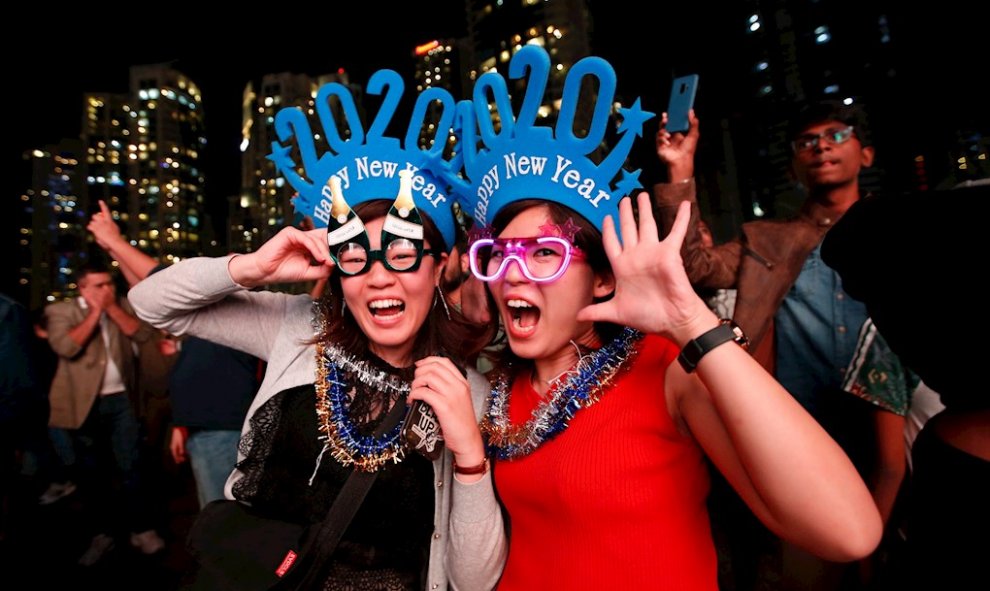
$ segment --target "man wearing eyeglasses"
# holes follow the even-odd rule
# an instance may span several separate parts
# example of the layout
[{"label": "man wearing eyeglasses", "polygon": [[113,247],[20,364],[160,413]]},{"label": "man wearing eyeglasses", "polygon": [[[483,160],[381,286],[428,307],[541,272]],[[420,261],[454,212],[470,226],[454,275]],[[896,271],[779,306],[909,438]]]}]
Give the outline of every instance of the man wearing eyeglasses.
[{"label": "man wearing eyeglasses", "polygon": [[[860,196],[859,172],[873,163],[874,151],[867,143],[866,126],[858,109],[826,101],[803,109],[792,123],[791,141],[793,173],[808,195],[796,217],[782,220],[759,220],[744,224],[739,239],[710,248],[703,247],[693,219],[682,252],[689,276],[696,285],[715,288],[738,288],[734,319],[751,338],[751,351],[814,416],[820,410],[815,396],[823,386],[840,387],[843,371],[852,355],[858,330],[867,317],[864,308],[846,297],[835,274],[820,261],[819,246],[826,232]],[[657,137],[658,156],[669,167],[670,183],[656,185],[654,193],[666,229],[672,224],[678,204],[685,199],[694,201],[693,158],[699,135],[697,118],[692,114],[689,132],[670,135],[662,127]],[[692,216],[700,215],[695,205]]]},{"label": "man wearing eyeglasses", "polygon": [[[669,134],[662,125],[657,137],[657,154],[669,169],[669,183],[655,186],[656,217],[662,222],[664,234],[671,228],[680,201],[692,201],[692,217],[681,253],[690,279],[697,287],[738,289],[733,319],[750,338],[752,355],[833,435],[830,403],[838,398],[844,371],[853,356],[858,332],[868,316],[864,306],[846,295],[837,274],[822,262],[819,249],[826,233],[860,197],[859,171],[872,165],[874,155],[861,111],[830,101],[807,106],[792,121],[790,139],[793,173],[807,195],[797,215],[789,219],[759,220],[743,224],[739,238],[725,244],[705,248],[696,229],[700,213],[695,202],[694,155],[699,136],[698,120],[692,111],[688,133]],[[797,588],[829,588],[826,581],[796,581]],[[792,570],[785,561],[783,577],[786,586]],[[822,571],[818,578],[828,578]]]}]

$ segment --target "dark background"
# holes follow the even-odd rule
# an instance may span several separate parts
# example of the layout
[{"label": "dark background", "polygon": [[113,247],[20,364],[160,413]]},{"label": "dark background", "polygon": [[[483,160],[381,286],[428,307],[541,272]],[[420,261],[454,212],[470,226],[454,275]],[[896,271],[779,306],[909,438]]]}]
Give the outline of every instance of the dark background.
[{"label": "dark background", "polygon": [[[171,62],[202,88],[208,143],[204,156],[207,201],[218,236],[225,236],[226,196],[238,192],[241,96],[245,83],[266,73],[288,71],[318,74],[344,68],[362,86],[373,71],[385,67],[396,69],[409,82],[412,78],[412,47],[431,39],[466,35],[464,5],[461,0],[443,0],[435,2],[383,2],[324,3],[309,12],[289,3],[277,10],[247,14],[247,5],[210,6],[209,11],[226,10],[230,19],[207,22],[195,16],[196,4],[151,11],[132,6],[100,15],[92,11],[56,11],[48,5],[24,6],[24,19],[8,22],[2,55],[8,69],[4,147],[0,250],[13,253],[18,197],[31,183],[23,152],[79,134],[83,91],[126,91],[130,64]],[[742,96],[732,42],[745,22],[745,2],[679,2],[649,3],[626,0],[591,0],[593,53],[609,60],[618,72],[618,90],[625,104],[640,95],[647,110],[662,112],[673,76],[696,72],[702,76],[696,106],[703,121],[740,114],[733,98]],[[899,57],[895,89],[904,99],[882,116],[902,121],[905,137],[966,126],[987,130],[988,95],[982,91],[990,67],[985,42],[988,12],[983,2],[921,3],[921,9],[909,9],[905,3],[830,0],[829,11],[843,12],[878,3],[887,10]],[[635,165],[644,166],[644,180],[653,180],[656,168],[650,154],[655,121],[647,124],[646,136],[633,155]],[[10,257],[4,257],[3,286],[13,281],[15,270]],[[660,18],[647,18],[643,12],[659,13]]]}]

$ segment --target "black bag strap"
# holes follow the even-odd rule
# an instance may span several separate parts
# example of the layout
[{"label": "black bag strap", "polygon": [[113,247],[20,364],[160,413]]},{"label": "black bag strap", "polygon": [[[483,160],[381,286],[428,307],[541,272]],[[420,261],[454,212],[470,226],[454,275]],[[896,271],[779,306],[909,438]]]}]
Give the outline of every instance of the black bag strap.
[{"label": "black bag strap", "polygon": [[[312,551],[312,559],[303,565],[304,571],[295,575],[302,577],[301,582],[293,589],[308,589],[315,588],[316,579],[322,572],[326,563],[335,550],[340,540],[362,503],[378,475],[378,471],[370,472],[361,471],[354,468],[338,494],[317,532],[308,536],[300,552],[301,556],[309,556]],[[399,423],[406,411],[404,401],[401,397],[393,405],[390,411],[374,432],[374,436],[378,437],[395,427]]]}]

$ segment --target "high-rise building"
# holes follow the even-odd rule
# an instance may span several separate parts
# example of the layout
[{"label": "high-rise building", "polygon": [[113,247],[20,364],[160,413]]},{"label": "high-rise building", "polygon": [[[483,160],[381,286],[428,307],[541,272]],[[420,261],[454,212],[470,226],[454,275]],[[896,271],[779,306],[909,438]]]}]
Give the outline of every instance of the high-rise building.
[{"label": "high-rise building", "polygon": [[201,92],[188,77],[166,64],[134,66],[130,70],[130,104],[124,107],[127,114],[128,186],[127,233],[141,249],[166,263],[202,253],[204,247],[213,237],[206,215],[204,199],[204,174],[202,168],[202,154],[206,144]]},{"label": "high-rise building", "polygon": [[25,294],[33,306],[76,295],[73,273],[96,249],[86,229],[90,215],[98,210],[97,201],[104,200],[117,215],[123,232],[133,245],[157,259],[168,262],[203,253],[204,246],[212,240],[212,230],[204,210],[204,177],[201,167],[201,153],[206,141],[203,129],[202,96],[193,82],[168,65],[133,66],[130,71],[130,93],[120,94],[91,92],[85,94],[79,140],[63,140],[60,144],[31,152],[32,182],[21,198],[23,207],[18,240],[22,252],[19,284],[31,293]]},{"label": "high-rise building", "polygon": [[[127,94],[87,93],[83,95],[84,106],[81,135],[85,151],[85,161],[87,166],[86,189],[90,203],[95,204],[100,200],[105,201],[113,210],[118,211],[127,204],[127,157],[129,141],[128,124],[130,120]],[[126,211],[121,214],[123,220],[127,221]]]},{"label": "high-rise building", "polygon": [[[468,65],[472,54],[468,38],[458,39],[435,39],[417,46],[413,49],[414,69],[414,77],[417,94],[428,88],[442,88],[448,90],[456,100],[469,99],[472,85],[468,77]],[[419,138],[419,146],[425,149],[433,146],[441,113],[439,105],[435,103],[430,105],[425,115]],[[453,148],[454,138],[448,134],[446,141],[448,150]]]},{"label": "high-rise building", "polygon": [[[325,83],[336,82],[349,87],[362,116],[360,87],[350,84],[348,75],[343,69],[335,73],[315,77],[287,72],[263,75],[259,87],[252,82],[247,84],[243,93],[241,133],[242,173],[240,194],[229,198],[229,222],[228,245],[233,252],[252,252],[285,226],[298,224],[303,220],[297,219],[291,200],[295,194],[294,190],[275,169],[273,163],[266,158],[271,152],[271,144],[278,139],[274,126],[276,112],[285,107],[299,107],[308,115],[319,154],[327,149],[326,139],[321,137],[322,126],[315,112],[315,101],[319,88]],[[330,107],[336,115],[340,115],[339,103],[331,102]],[[300,162],[298,149],[293,145],[293,158]],[[349,137],[350,129],[340,129],[341,137]]]},{"label": "high-rise building", "polygon": [[[564,81],[572,65],[590,53],[589,35],[591,28],[591,20],[585,0],[526,0],[505,3],[501,0],[467,0],[468,29],[470,44],[473,54],[467,62],[473,66],[466,73],[471,82],[484,73],[496,68],[505,75],[512,55],[528,43],[543,46],[550,55],[552,64],[543,106],[539,110],[539,117],[555,119],[559,108]],[[588,113],[575,116],[576,126],[587,120]],[[514,101],[521,101],[521,93],[513,93]]]},{"label": "high-rise building", "polygon": [[81,141],[65,139],[58,144],[34,150],[25,156],[30,159],[32,172],[31,187],[20,196],[22,209],[19,231],[17,259],[20,263],[18,280],[22,301],[26,301],[31,309],[39,308],[48,303],[74,295],[76,291],[75,272],[87,259],[87,238],[88,208],[86,179],[88,166],[82,156],[84,149]]}]

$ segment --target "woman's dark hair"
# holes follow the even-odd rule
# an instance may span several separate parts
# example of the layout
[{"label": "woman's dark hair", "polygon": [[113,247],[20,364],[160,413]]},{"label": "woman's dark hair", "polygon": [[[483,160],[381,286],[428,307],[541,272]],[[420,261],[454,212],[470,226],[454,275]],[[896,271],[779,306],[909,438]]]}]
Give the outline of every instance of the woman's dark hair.
[{"label": "woman's dark hair", "polygon": [[[443,351],[463,365],[475,358],[477,354],[493,337],[494,327],[482,327],[469,321],[455,308],[449,306],[449,319],[443,303],[435,300],[432,309],[417,336],[412,353],[415,360]],[[333,342],[349,354],[361,358],[369,349],[369,341],[355,320],[353,314],[342,314],[342,300],[341,273],[333,272],[319,301],[325,322],[323,331],[313,342]],[[355,213],[365,222],[385,217],[391,206],[391,200],[372,200],[354,207]],[[446,244],[438,229],[427,215],[423,213],[424,229],[424,239],[433,248],[446,250]],[[439,298],[440,294],[434,289],[435,297]]]},{"label": "woman's dark hair", "polygon": [[[514,218],[524,211],[536,207],[547,208],[550,220],[559,225],[564,225],[569,218],[579,229],[573,240],[573,244],[584,252],[586,261],[596,275],[612,275],[612,270],[603,246],[601,232],[583,217],[564,205],[539,199],[527,199],[508,204],[496,215],[492,223],[493,235],[497,235],[505,229]],[[604,344],[609,342],[621,332],[622,327],[611,323],[596,322],[594,328],[600,342]],[[512,353],[510,347],[506,346],[498,360],[500,363],[511,362],[515,363],[520,360]],[[489,289],[488,298],[492,318],[499,317],[494,300]],[[602,298],[595,298],[595,304],[611,299],[612,293]]]}]

